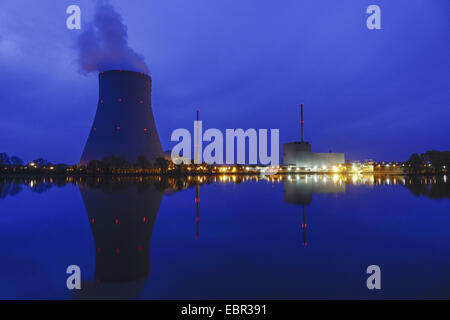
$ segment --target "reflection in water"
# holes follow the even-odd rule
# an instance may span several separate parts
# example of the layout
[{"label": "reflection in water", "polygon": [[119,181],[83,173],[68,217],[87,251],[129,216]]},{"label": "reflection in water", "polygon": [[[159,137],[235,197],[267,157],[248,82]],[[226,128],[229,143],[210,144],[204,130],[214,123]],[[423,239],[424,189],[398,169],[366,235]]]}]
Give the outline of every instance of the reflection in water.
[{"label": "reflection in water", "polygon": [[343,175],[337,174],[329,175],[325,174],[319,175],[313,175],[293,174],[291,175],[274,175],[266,176],[242,175],[187,176],[172,178],[168,178],[157,176],[133,177],[115,177],[109,178],[101,177],[67,177],[63,176],[47,177],[40,177],[14,178],[0,177],[0,199],[16,195],[27,188],[33,192],[38,193],[42,193],[49,190],[54,187],[62,187],[68,184],[78,185],[84,183],[92,184],[94,182],[100,185],[118,182],[133,182],[144,184],[150,182],[156,185],[159,190],[164,190],[165,193],[176,192],[188,188],[193,187],[198,184],[223,183],[240,183],[250,181],[267,181],[273,183],[288,181],[296,181],[304,179],[310,182],[321,182],[327,185],[363,185],[372,187],[380,185],[402,185],[409,189],[414,195],[421,196],[426,196],[432,199],[445,198],[450,198],[450,187],[447,176],[417,176],[385,175]]},{"label": "reflection in water", "polygon": [[[194,238],[199,239],[200,184],[212,184],[254,182],[270,184],[283,183],[284,202],[297,206],[301,219],[302,245],[307,246],[307,223],[308,219],[307,214],[311,215],[311,205],[313,201],[313,194],[341,194],[357,187],[372,188],[383,186],[389,189],[394,187],[409,191],[416,196],[423,196],[433,199],[450,198],[450,185],[445,176],[419,176],[415,177],[401,176],[343,175],[292,175],[253,176],[243,175],[198,176],[175,178],[149,177],[42,177],[8,179],[0,176],[0,199],[5,199],[9,196],[15,196],[22,191],[40,193],[69,184],[79,188],[86,211],[82,213],[89,221],[95,246],[91,249],[95,256],[95,269],[93,275],[83,274],[83,279],[93,279],[82,283],[82,290],[74,292],[77,298],[138,298],[149,277],[151,268],[150,253],[151,239],[160,205],[164,194],[169,194],[190,188],[189,192],[191,219],[193,219],[194,197],[196,229]],[[194,237],[193,230],[189,236]]]},{"label": "reflection in water", "polygon": [[77,298],[138,298],[150,273],[150,246],[152,233],[163,195],[177,192],[189,188],[195,188],[196,231],[195,238],[199,239],[199,217],[200,185],[215,183],[240,183],[244,182],[283,183],[284,191],[284,202],[298,206],[301,214],[302,245],[307,246],[307,206],[312,203],[313,194],[336,194],[345,193],[347,186],[364,186],[369,187],[397,185],[407,188],[414,196],[425,196],[431,199],[450,198],[450,186],[446,176],[419,176],[415,177],[401,176],[343,175],[281,175],[261,176],[239,175],[222,175],[218,176],[199,176],[172,178],[154,177],[51,177],[20,178],[8,179],[0,176],[0,199],[4,199],[8,196],[14,196],[25,190],[40,193],[69,184],[78,186],[84,203],[95,243],[95,272],[93,281],[83,281],[82,290],[76,292]]},{"label": "reflection in water", "polygon": [[[84,184],[78,184],[88,216],[94,239],[96,256],[95,269],[95,281],[99,284],[107,283],[114,284],[125,283],[135,281],[136,297],[145,282],[145,278],[150,274],[150,241],[154,225],[163,194],[154,183],[116,183],[102,186],[97,188]],[[85,284],[81,293],[85,295],[103,295],[99,291],[103,286],[95,286]],[[123,294],[123,287],[112,286]],[[111,291],[110,286],[105,286],[106,291]]]},{"label": "reflection in water", "polygon": [[450,198],[450,185],[447,181],[447,175],[442,177],[433,177],[426,179],[422,179],[419,177],[409,177],[406,181],[404,185],[407,188],[416,196],[426,196],[431,199],[439,199]]},{"label": "reflection in water", "polygon": [[195,199],[196,205],[196,239],[200,238],[199,237],[199,204],[200,200],[199,195],[199,184],[197,184],[196,187],[196,195]]},{"label": "reflection in water", "polygon": [[330,179],[326,176],[317,176],[301,175],[303,176],[298,176],[294,179],[289,179],[289,177],[283,181],[284,191],[284,202],[296,205],[301,205],[302,209],[302,222],[301,226],[303,234],[302,246],[307,246],[306,231],[307,226],[306,219],[305,206],[311,204],[312,200],[312,196],[314,193],[333,194],[345,192],[345,184],[337,182],[339,179],[335,175],[334,179]]},{"label": "reflection in water", "polygon": [[94,282],[83,282],[82,289],[76,292],[78,298],[84,299],[113,298],[134,298],[138,297],[147,280],[150,273],[150,243],[153,229],[164,192],[172,193],[195,185],[196,219],[196,238],[199,238],[199,184],[208,182],[203,176],[196,179],[162,179],[158,177],[144,179],[143,178],[127,178],[110,179],[90,178],[81,180],[78,184],[87,213],[94,238],[96,256]]}]

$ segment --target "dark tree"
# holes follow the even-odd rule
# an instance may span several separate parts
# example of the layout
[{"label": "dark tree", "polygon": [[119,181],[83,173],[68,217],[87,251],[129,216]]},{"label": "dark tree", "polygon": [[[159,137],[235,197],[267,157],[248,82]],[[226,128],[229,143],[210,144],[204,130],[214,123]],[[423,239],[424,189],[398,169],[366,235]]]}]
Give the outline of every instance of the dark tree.
[{"label": "dark tree", "polygon": [[121,169],[128,168],[130,167],[130,163],[127,161],[125,157],[121,156],[112,156],[114,155],[103,158],[102,162],[104,165],[108,170],[115,169]]},{"label": "dark tree", "polygon": [[166,173],[168,168],[169,168],[170,163],[171,162],[166,159],[162,157],[158,157],[156,160],[155,165],[159,168],[161,169],[161,173]]},{"label": "dark tree", "polygon": [[87,166],[87,170],[92,171],[101,171],[104,167],[103,163],[101,161],[97,160],[93,160],[89,162]]},{"label": "dark tree", "polygon": [[24,161],[20,158],[16,156],[12,156],[10,159],[11,164],[15,166],[20,166],[24,164]]},{"label": "dark tree", "polygon": [[408,172],[412,174],[417,174],[422,172],[424,162],[422,158],[416,153],[415,153],[413,154],[412,154],[407,162],[408,164]]},{"label": "dark tree", "polygon": [[11,165],[10,159],[9,156],[5,153],[0,153],[0,165],[4,166],[6,165],[8,165],[6,166]]},{"label": "dark tree", "polygon": [[138,167],[143,169],[147,169],[151,167],[151,164],[147,157],[143,155],[139,156],[138,155],[137,162]]},{"label": "dark tree", "polygon": [[42,158],[39,158],[34,160],[31,162],[35,163],[38,167],[49,166],[52,164],[47,160]]}]

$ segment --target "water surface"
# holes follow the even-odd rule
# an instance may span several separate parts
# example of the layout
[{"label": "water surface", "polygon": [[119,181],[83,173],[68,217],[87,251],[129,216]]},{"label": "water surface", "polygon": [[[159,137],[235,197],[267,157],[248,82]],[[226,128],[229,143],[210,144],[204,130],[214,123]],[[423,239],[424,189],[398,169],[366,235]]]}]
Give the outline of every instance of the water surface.
[{"label": "water surface", "polygon": [[[0,179],[0,299],[65,299],[98,298],[173,299],[271,299],[336,298],[450,298],[450,187],[445,177],[396,177],[317,175],[294,175],[290,176],[250,177],[229,176],[174,179],[128,177],[118,178],[56,178]],[[66,286],[66,267],[77,264],[82,269],[82,291],[69,291]],[[380,265],[382,290],[371,291],[366,288],[366,267],[373,264]]]}]

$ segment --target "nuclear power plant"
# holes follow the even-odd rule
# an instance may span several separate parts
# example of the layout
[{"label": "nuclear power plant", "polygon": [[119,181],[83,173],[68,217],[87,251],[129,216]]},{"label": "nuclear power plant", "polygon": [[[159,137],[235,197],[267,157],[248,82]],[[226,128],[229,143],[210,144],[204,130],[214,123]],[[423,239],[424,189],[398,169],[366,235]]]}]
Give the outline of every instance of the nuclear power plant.
[{"label": "nuclear power plant", "polygon": [[106,157],[111,156],[123,157],[130,162],[135,163],[139,156],[145,156],[152,164],[157,157],[164,157],[153,115],[151,101],[151,90],[152,78],[146,74],[132,71],[112,70],[99,73],[99,101],[94,121],[82,155],[79,164],[86,165],[92,160],[101,160]]},{"label": "nuclear power plant", "polygon": [[315,153],[311,152],[311,143],[304,141],[304,129],[303,108],[303,104],[300,105],[301,119],[300,123],[301,125],[301,142],[294,142],[283,144],[283,166],[293,166],[301,170],[310,171],[322,171],[320,170],[328,171],[335,166],[343,165],[345,162],[345,157],[344,153]]}]

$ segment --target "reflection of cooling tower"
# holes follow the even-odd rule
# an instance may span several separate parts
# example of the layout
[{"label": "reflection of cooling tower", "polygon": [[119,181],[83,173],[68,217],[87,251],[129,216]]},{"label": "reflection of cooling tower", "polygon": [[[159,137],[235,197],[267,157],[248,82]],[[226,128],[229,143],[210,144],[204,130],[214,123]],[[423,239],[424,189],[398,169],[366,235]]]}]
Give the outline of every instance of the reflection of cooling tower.
[{"label": "reflection of cooling tower", "polygon": [[100,160],[108,156],[124,156],[129,162],[136,162],[139,155],[145,155],[152,163],[158,157],[162,157],[163,153],[154,120],[151,105],[151,78],[143,73],[128,71],[106,71],[99,74],[99,101],[95,119],[79,164],[85,165],[92,160]]},{"label": "reflection of cooling tower", "polygon": [[83,184],[79,186],[81,193],[89,218],[96,248],[95,278],[97,282],[104,283],[126,282],[141,279],[149,274],[150,268],[149,254],[151,237],[153,228],[162,198],[163,192],[157,190],[153,184],[146,185],[144,189],[139,190],[137,185],[123,184],[117,192],[110,188],[98,189],[92,189]]}]

